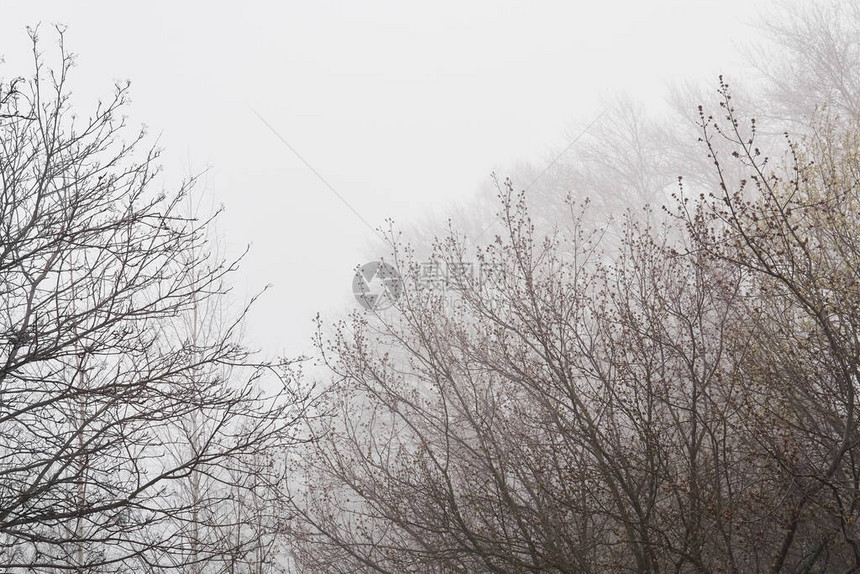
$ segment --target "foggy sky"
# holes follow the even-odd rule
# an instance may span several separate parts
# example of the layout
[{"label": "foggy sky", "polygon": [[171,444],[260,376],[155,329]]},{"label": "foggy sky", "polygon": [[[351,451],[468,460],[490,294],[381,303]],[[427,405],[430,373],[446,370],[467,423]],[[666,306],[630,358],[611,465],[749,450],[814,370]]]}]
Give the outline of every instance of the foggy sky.
[{"label": "foggy sky", "polygon": [[515,161],[549,162],[553,152],[566,147],[565,128],[575,121],[586,122],[601,112],[601,99],[619,90],[653,105],[661,101],[667,82],[714,78],[744,65],[735,47],[749,36],[760,2],[659,0],[645,3],[631,0],[591,2],[444,1],[424,2],[154,2],[123,5],[113,2],[3,2],[0,17],[0,79],[32,73],[26,26],[40,23],[43,48],[49,56],[56,37],[50,24],[65,23],[67,47],[79,56],[72,83],[79,115],[91,112],[95,98],[109,96],[114,81],[131,80],[133,104],[129,110],[130,125],[146,124],[165,151],[163,162],[168,186],[189,174],[207,171],[200,184],[214,203],[227,207],[218,227],[233,255],[252,244],[235,293],[243,300],[270,282],[273,286],[252,312],[246,329],[252,343],[268,352],[296,355],[308,349],[314,312],[330,318],[355,306],[350,290],[353,268],[382,246],[371,230],[253,113],[257,112],[373,227],[389,217],[408,222],[468,197],[496,171],[502,176]]}]

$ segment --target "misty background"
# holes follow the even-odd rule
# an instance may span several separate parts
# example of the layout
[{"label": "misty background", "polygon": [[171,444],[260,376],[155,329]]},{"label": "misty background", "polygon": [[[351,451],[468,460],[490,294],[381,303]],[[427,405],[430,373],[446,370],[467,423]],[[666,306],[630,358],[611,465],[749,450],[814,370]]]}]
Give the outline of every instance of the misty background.
[{"label": "misty background", "polygon": [[[314,313],[332,316],[357,306],[350,289],[355,266],[387,253],[387,246],[370,230],[392,217],[398,225],[431,228],[491,185],[490,173],[514,176],[515,187],[530,183],[516,180],[516,166],[530,165],[539,174],[621,93],[658,114],[672,86],[700,82],[714,87],[718,73],[742,73],[749,63],[737,48],[754,36],[765,2],[660,0],[653,2],[340,2],[148,3],[131,11],[110,2],[5,2],[0,23],[4,76],[28,70],[32,57],[25,27],[41,25],[42,49],[52,54],[55,24],[67,25],[66,44],[79,57],[71,81],[77,113],[89,113],[99,97],[107,97],[114,82],[132,81],[131,127],[144,123],[163,149],[164,185],[169,189],[191,174],[201,174],[202,210],[226,207],[217,225],[228,253],[234,256],[250,245],[235,292],[242,302],[270,283],[272,287],[251,310],[246,327],[249,343],[269,353],[296,355],[310,352]],[[363,222],[254,114],[258,113],[362,216]]]}]

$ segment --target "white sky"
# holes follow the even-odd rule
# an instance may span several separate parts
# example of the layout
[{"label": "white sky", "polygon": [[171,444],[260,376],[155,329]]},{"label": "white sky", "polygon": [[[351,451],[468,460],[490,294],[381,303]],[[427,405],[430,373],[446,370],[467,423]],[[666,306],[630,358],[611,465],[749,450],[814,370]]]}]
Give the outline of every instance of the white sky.
[{"label": "white sky", "polygon": [[0,78],[31,73],[25,26],[41,23],[45,50],[54,43],[53,22],[67,25],[67,47],[78,55],[74,84],[82,116],[97,96],[108,97],[114,80],[132,80],[131,125],[146,124],[165,148],[164,163],[169,180],[209,168],[204,183],[215,204],[227,206],[219,227],[233,253],[251,243],[237,292],[244,298],[270,282],[274,285],[253,311],[247,329],[253,343],[269,352],[296,355],[310,348],[311,318],[319,310],[327,319],[355,306],[350,290],[353,271],[377,245],[373,233],[252,113],[256,110],[374,227],[388,217],[407,222],[473,194],[494,169],[504,176],[506,167],[520,160],[548,162],[552,151],[565,148],[564,129],[574,121],[587,122],[601,111],[600,98],[620,90],[647,102],[659,102],[666,82],[689,78],[713,80],[719,73],[733,70],[741,60],[735,47],[748,37],[762,1],[738,0],[495,1],[245,2],[143,2],[135,5],[109,1],[0,2],[0,52],[6,59]]}]

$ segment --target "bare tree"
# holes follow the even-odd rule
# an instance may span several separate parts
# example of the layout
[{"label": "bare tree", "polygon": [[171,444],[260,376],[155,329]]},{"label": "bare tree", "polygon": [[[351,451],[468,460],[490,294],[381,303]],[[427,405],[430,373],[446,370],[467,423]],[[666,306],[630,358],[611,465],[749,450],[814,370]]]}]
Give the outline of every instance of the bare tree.
[{"label": "bare tree", "polygon": [[[29,79],[14,81],[0,88],[0,479],[0,564],[4,571],[161,571],[215,561],[237,550],[227,539],[197,536],[201,529],[218,530],[217,502],[229,491],[254,489],[245,476],[238,482],[230,472],[245,460],[266,457],[296,440],[296,421],[305,413],[306,397],[286,377],[287,362],[258,361],[241,343],[242,310],[232,318],[220,317],[220,329],[188,329],[188,315],[219,312],[217,302],[227,295],[226,281],[239,264],[211,254],[206,237],[211,222],[183,215],[182,206],[193,181],[171,195],[156,190],[158,150],[144,148],[145,133],[124,141],[128,85],[121,86],[85,120],[72,112],[66,83],[74,60],[66,50],[59,30],[60,65],[47,69],[32,31],[35,72]],[[180,483],[194,485],[202,476],[223,482],[223,489],[179,497]]]},{"label": "bare tree", "polygon": [[[473,255],[495,271],[492,282],[457,281],[453,299],[423,292],[408,248],[395,244],[394,258],[407,280],[401,305],[389,314],[358,313],[319,334],[319,350],[334,374],[327,398],[332,418],[311,426],[319,438],[300,460],[306,479],[294,489],[296,559],[309,572],[657,572],[850,571],[859,568],[856,394],[860,362],[857,281],[860,132],[854,124],[820,122],[813,139],[801,144],[789,141],[768,160],[759,145],[756,123],[738,117],[727,85],[720,84],[721,103],[713,114],[701,108],[698,132],[717,181],[705,194],[681,184],[666,229],[630,220],[612,257],[605,257],[578,207],[569,206],[570,225],[549,235],[537,233],[524,194],[515,194],[509,181],[500,189],[503,234]],[[438,241],[434,256],[454,268],[471,255],[458,235]]]}]

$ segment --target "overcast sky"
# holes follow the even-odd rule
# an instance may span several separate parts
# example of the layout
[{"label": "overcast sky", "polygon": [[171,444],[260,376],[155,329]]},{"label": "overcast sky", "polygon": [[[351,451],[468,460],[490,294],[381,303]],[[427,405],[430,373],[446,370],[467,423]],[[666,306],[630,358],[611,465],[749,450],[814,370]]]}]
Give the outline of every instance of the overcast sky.
[{"label": "overcast sky", "polygon": [[252,313],[247,329],[253,343],[269,352],[296,355],[308,349],[312,317],[318,310],[329,318],[355,306],[351,293],[352,270],[374,250],[374,233],[256,116],[257,112],[374,228],[389,216],[406,223],[475,193],[495,169],[501,176],[515,161],[547,162],[568,144],[564,130],[575,122],[585,123],[601,112],[601,99],[620,90],[648,103],[660,102],[667,82],[715,77],[743,63],[735,47],[755,32],[749,27],[762,3],[737,0],[568,1],[298,2],[147,2],[134,5],[115,2],[1,2],[0,52],[5,58],[0,78],[31,73],[26,26],[40,23],[46,51],[56,39],[50,24],[67,25],[66,46],[79,56],[73,83],[83,116],[98,96],[108,97],[114,80],[132,81],[131,125],[146,124],[165,149],[164,165],[168,182],[207,169],[202,185],[214,204],[227,207],[219,226],[232,254],[251,244],[237,291],[244,298],[271,282],[273,286]]}]

